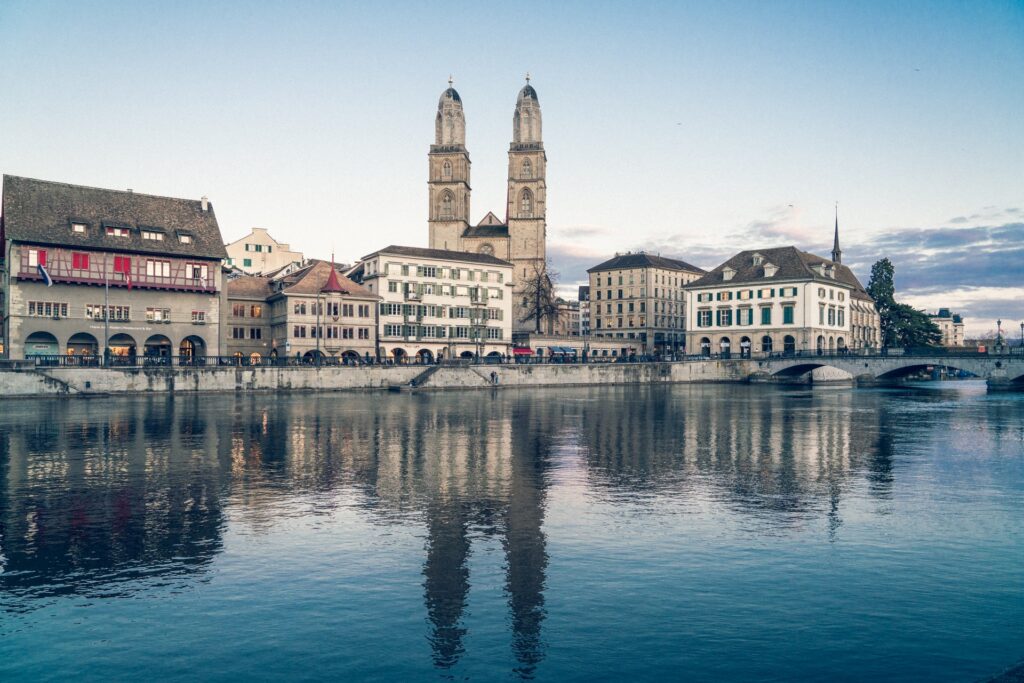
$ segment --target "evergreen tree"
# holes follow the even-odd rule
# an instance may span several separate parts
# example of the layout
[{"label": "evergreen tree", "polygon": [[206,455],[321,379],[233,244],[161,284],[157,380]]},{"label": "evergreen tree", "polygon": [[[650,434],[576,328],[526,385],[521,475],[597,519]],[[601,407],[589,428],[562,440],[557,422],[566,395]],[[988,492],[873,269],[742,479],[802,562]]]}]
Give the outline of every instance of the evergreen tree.
[{"label": "evergreen tree", "polygon": [[867,291],[873,298],[880,317],[882,342],[883,346],[902,348],[938,345],[941,341],[941,332],[928,315],[908,305],[895,302],[894,267],[889,258],[884,258],[873,264]]}]

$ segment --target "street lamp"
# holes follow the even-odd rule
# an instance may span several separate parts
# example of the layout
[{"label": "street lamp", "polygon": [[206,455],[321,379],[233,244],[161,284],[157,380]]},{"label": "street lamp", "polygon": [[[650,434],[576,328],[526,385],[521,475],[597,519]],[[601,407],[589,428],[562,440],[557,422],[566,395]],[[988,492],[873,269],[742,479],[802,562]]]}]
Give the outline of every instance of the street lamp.
[{"label": "street lamp", "polygon": [[1002,345],[1003,341],[1001,330],[1001,319],[997,319],[997,331],[996,346],[999,347]]},{"label": "street lamp", "polygon": [[1021,322],[1020,326],[1021,328],[1021,348],[1024,349],[1024,322]]}]

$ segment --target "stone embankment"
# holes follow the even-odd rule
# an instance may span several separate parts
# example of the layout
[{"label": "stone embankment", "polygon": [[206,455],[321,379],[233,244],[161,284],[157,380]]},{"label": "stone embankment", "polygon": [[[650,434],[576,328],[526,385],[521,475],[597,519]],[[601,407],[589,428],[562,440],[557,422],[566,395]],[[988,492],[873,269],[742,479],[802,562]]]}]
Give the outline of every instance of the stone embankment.
[{"label": "stone embankment", "polygon": [[[188,392],[335,391],[386,389],[393,386],[409,386],[411,381],[425,373],[422,366],[383,367],[377,366],[311,368],[310,367],[194,367],[112,368],[32,367],[0,371],[0,398],[40,396],[96,396],[126,394]],[[703,382],[744,382],[751,371],[742,364],[712,362],[676,363],[440,366],[415,388],[431,390],[508,387]]]}]

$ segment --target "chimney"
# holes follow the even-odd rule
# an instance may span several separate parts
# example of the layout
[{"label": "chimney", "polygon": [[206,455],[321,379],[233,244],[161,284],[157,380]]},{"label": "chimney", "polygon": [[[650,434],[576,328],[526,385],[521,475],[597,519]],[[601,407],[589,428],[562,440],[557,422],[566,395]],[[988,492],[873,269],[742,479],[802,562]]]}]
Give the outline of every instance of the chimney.
[{"label": "chimney", "polygon": [[209,203],[208,197],[204,194],[201,198],[201,208],[203,212],[208,211]]}]

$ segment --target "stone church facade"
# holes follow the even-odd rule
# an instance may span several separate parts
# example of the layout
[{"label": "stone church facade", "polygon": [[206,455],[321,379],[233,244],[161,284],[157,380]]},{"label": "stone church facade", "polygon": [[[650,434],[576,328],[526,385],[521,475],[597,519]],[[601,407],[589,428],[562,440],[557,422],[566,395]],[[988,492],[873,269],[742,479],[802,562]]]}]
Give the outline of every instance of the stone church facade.
[{"label": "stone church facade", "polygon": [[435,141],[429,151],[429,248],[491,255],[514,264],[514,329],[532,329],[535,323],[523,320],[530,312],[523,298],[524,282],[545,274],[546,250],[546,158],[542,137],[542,118],[537,92],[528,82],[519,92],[513,118],[513,133],[508,155],[507,201],[504,220],[489,211],[477,225],[470,224],[470,158],[465,143],[465,118],[461,96],[451,85],[441,95],[435,122]]}]

